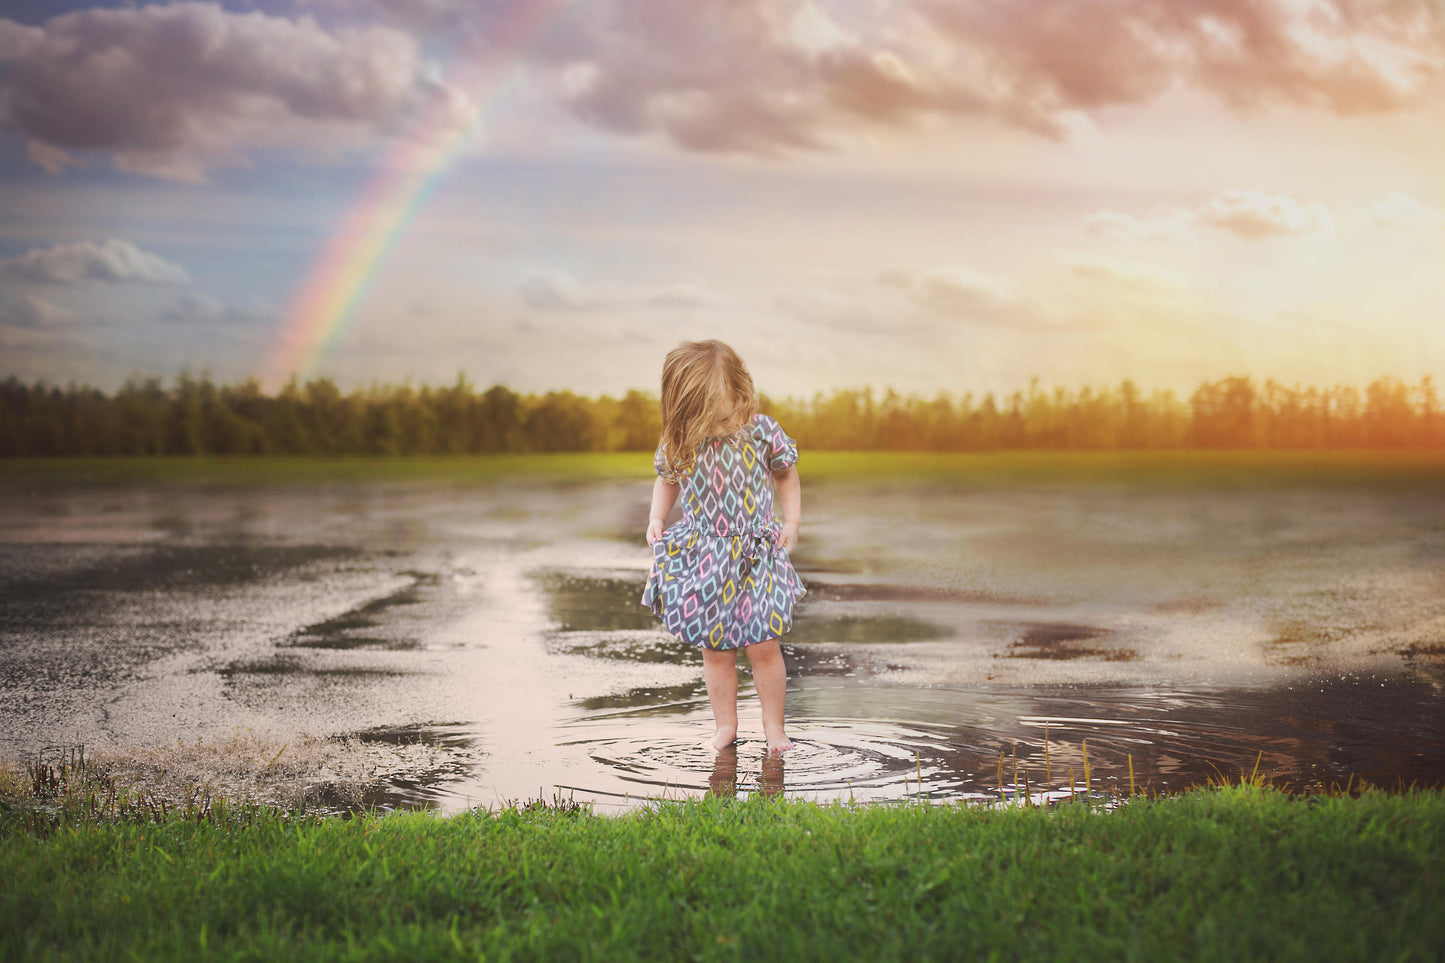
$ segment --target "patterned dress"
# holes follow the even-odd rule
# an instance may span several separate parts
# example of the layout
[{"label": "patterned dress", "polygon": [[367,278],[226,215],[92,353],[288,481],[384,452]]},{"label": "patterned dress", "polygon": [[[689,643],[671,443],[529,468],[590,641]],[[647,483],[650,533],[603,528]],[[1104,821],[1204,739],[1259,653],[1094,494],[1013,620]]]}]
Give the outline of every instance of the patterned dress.
[{"label": "patterned dress", "polygon": [[[654,560],[642,599],[674,635],[701,648],[731,649],[781,636],[791,629],[793,603],[806,592],[780,540],[781,522],[774,516],[771,472],[784,470],[798,462],[798,447],[773,418],[760,414],[732,436],[704,439],[691,473],[679,478],[684,516],[653,543]],[[659,475],[667,477],[663,449],[660,445],[653,461]]]}]

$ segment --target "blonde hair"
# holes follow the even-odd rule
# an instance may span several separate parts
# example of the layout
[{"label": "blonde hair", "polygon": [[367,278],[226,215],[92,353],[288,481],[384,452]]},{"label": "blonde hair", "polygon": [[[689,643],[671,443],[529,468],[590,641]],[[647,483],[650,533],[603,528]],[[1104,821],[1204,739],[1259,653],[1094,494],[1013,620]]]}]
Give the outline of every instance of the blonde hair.
[{"label": "blonde hair", "polygon": [[725,434],[736,432],[751,422],[758,411],[758,401],[752,379],[743,361],[731,347],[716,339],[683,343],[668,354],[664,362],[661,382],[662,446],[668,476],[675,478],[690,472],[694,467],[698,450],[714,424],[722,423]]}]

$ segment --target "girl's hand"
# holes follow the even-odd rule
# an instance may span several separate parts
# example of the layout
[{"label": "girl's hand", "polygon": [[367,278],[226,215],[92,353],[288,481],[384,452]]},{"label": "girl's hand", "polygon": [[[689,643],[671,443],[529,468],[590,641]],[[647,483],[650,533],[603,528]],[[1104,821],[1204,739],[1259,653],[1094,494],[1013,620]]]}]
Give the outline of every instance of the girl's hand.
[{"label": "girl's hand", "polygon": [[660,538],[664,530],[665,520],[661,519],[651,518],[646,531],[646,541],[648,546],[652,546],[655,541]]},{"label": "girl's hand", "polygon": [[779,540],[781,545],[791,552],[795,547],[797,543],[799,526],[797,522],[785,522],[782,527]]}]

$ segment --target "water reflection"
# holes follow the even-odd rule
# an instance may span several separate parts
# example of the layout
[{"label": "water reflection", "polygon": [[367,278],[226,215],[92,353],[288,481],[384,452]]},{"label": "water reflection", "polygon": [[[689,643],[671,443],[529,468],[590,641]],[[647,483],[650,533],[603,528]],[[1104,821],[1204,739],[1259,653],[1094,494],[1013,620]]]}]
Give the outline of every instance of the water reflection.
[{"label": "water reflection", "polygon": [[[560,572],[543,572],[535,578],[549,598],[549,609],[560,633],[589,632],[649,631],[655,643],[657,621],[650,611],[639,604],[645,580]],[[822,614],[815,601],[800,605],[789,640],[793,642],[894,643],[936,640],[948,637],[950,629],[901,614]],[[857,601],[861,595],[824,583],[819,592],[824,599]],[[934,599],[950,597],[946,594],[914,593]],[[680,648],[664,637],[664,644],[670,649]],[[607,655],[597,647],[593,654]]]},{"label": "water reflection", "polygon": [[[708,782],[709,787],[707,795],[718,798],[738,798],[740,785],[739,780],[738,749],[736,745],[730,745],[717,752]],[[761,777],[753,783],[753,788],[764,796],[774,798],[783,795],[785,783],[786,756],[766,752],[761,762]]]}]

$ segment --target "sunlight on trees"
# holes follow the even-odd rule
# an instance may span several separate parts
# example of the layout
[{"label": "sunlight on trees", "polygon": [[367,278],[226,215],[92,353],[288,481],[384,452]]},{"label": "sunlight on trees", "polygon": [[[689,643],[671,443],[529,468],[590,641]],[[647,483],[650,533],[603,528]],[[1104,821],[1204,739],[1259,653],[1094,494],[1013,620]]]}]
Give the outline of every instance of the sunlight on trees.
[{"label": "sunlight on trees", "polygon": [[[522,395],[500,384],[479,392],[462,377],[449,387],[376,385],[344,394],[332,380],[292,381],[270,396],[253,380],[229,387],[183,373],[169,389],[156,378],[134,379],[113,394],[82,386],[26,385],[13,376],[0,384],[0,455],[243,455],[254,454],[387,456],[572,451],[651,451],[661,431],[656,396],[633,390],[621,397],[586,397],[566,391]],[[1378,378],[1362,392],[1353,386],[1301,387],[1231,376],[1201,385],[1185,400],[1168,391],[1144,391],[1128,380],[1113,388],[1046,389],[1037,381],[1006,397],[941,394],[931,397],[848,388],[806,399],[762,399],[762,409],[778,418],[804,447],[816,449],[971,451],[1010,449],[1076,449],[1257,448],[1304,449],[1445,447],[1445,414],[1430,376],[1413,386],[1394,378]]]}]

